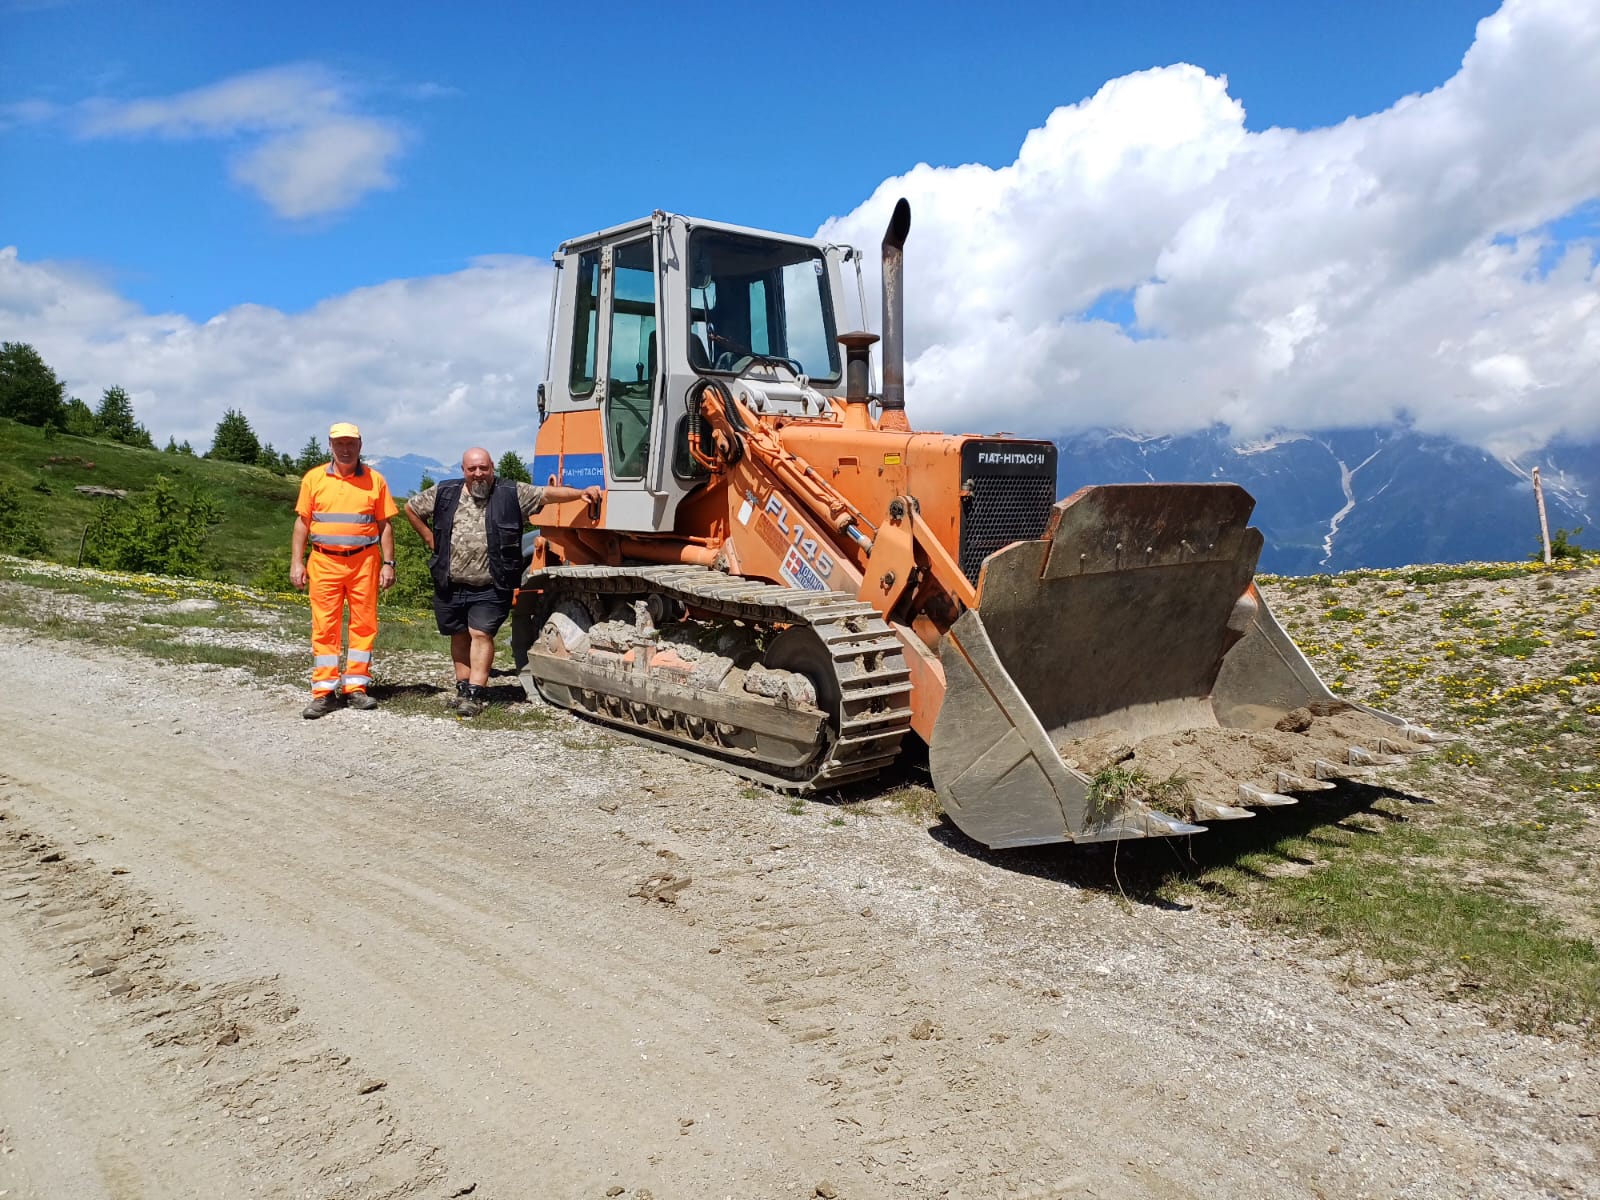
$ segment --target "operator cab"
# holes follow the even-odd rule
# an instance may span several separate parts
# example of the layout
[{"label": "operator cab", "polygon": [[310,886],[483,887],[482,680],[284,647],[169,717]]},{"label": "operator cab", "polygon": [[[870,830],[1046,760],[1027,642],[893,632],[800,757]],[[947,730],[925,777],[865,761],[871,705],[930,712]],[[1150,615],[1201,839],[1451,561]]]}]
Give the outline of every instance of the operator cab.
[{"label": "operator cab", "polygon": [[843,365],[838,342],[842,265],[860,261],[858,252],[846,247],[657,212],[652,217],[568,241],[559,248],[546,377],[540,389],[541,426],[533,469],[535,483],[602,484],[608,491],[606,525],[612,529],[670,530],[677,504],[704,479],[687,452],[686,394],[699,377],[718,377],[753,409],[799,419],[824,417],[830,411],[825,395],[841,390]]}]

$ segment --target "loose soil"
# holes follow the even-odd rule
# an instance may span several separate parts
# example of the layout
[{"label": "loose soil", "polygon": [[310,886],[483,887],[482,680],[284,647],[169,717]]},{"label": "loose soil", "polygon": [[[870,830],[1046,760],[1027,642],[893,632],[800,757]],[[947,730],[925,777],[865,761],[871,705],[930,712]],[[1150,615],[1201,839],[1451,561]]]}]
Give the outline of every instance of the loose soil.
[{"label": "loose soil", "polygon": [[[1136,905],[1038,869],[1039,858],[984,854],[949,829],[782,799],[553,714],[540,736],[382,710],[302,721],[300,689],[259,683],[234,668],[177,666],[32,636],[0,650],[0,722],[0,1194],[12,1197],[654,1197],[1535,1197],[1592,1195],[1600,1169],[1600,1074],[1578,1044],[1493,1028],[1470,1007],[1338,961],[1195,907]],[[1165,843],[1115,853],[1174,853]]]},{"label": "loose soil", "polygon": [[[1160,795],[1163,788],[1175,796],[1233,806],[1241,805],[1240,784],[1271,794],[1314,792],[1333,785],[1318,782],[1332,778],[1363,780],[1375,765],[1395,765],[1412,753],[1427,752],[1428,744],[1406,741],[1399,727],[1341,702],[1325,702],[1314,709],[1296,708],[1281,720],[1277,729],[1257,731],[1215,728],[1156,734],[1134,741],[1116,730],[1064,742],[1059,748],[1066,762],[1091,777],[1112,766],[1135,772]],[[1193,812],[1177,811],[1174,815],[1193,816]],[[1150,804],[1162,809],[1159,797]]]}]

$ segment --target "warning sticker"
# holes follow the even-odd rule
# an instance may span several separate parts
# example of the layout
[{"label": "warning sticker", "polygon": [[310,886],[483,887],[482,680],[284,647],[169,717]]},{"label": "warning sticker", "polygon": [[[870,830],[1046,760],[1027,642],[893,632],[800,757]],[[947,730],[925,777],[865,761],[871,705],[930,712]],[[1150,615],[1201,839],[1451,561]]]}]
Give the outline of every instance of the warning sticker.
[{"label": "warning sticker", "polygon": [[902,456],[898,453],[885,453],[883,456],[883,462],[885,466],[894,465],[900,465],[902,461]]},{"label": "warning sticker", "polygon": [[776,554],[783,555],[789,544],[784,538],[773,520],[765,514],[761,514],[755,525],[756,531],[769,548]]},{"label": "warning sticker", "polygon": [[748,526],[753,510],[753,498],[748,493],[737,513],[737,518],[742,525]]},{"label": "warning sticker", "polygon": [[784,579],[794,586],[810,590],[823,591],[827,590],[826,584],[803,558],[796,547],[790,546],[785,554],[780,564],[779,570]]}]

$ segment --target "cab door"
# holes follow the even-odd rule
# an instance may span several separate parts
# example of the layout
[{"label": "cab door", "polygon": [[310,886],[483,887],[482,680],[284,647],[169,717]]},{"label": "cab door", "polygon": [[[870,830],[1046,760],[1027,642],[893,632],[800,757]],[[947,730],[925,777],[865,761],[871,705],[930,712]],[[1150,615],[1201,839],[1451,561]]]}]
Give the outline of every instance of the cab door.
[{"label": "cab door", "polygon": [[659,499],[650,491],[651,462],[660,437],[658,299],[653,236],[607,245],[601,249],[601,299],[597,358],[605,369],[596,386],[600,396],[607,496],[606,523],[611,529],[654,530],[661,515]]}]

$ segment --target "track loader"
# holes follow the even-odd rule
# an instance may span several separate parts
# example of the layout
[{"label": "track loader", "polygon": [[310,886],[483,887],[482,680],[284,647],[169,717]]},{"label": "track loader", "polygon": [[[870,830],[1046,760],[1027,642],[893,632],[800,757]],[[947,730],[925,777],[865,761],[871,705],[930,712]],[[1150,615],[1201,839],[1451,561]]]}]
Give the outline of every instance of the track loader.
[{"label": "track loader", "polygon": [[846,328],[844,279],[852,265],[864,311],[860,253],[849,247],[664,213],[567,241],[559,249],[533,481],[605,486],[604,501],[549,506],[523,545],[530,559],[513,615],[513,647],[526,689],[624,734],[780,789],[813,794],[872,778],[921,738],[944,811],[965,834],[990,847],[1194,834],[1208,821],[1250,816],[1433,740],[1427,729],[1334,696],[1271,615],[1252,581],[1263,537],[1247,524],[1254,500],[1235,484],[1087,486],[1058,501],[1056,447],[1046,440],[915,431],[905,411],[902,280],[910,207],[900,200],[883,239],[882,389],[872,388],[872,334]]}]

